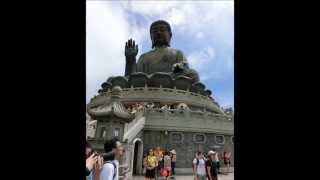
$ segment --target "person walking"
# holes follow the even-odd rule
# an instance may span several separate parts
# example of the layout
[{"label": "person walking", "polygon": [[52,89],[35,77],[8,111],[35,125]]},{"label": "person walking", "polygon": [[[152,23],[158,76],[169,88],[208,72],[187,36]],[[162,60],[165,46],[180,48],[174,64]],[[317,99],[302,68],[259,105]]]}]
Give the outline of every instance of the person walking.
[{"label": "person walking", "polygon": [[227,168],[227,173],[231,172],[230,169],[230,165],[231,163],[230,159],[231,155],[231,152],[229,153],[225,151],[223,153],[223,158],[224,164]]},{"label": "person walking", "polygon": [[176,153],[175,149],[173,149],[170,151],[171,155],[171,173],[174,177],[175,173],[175,169],[176,159],[177,161]]},{"label": "person walking", "polygon": [[231,160],[230,162],[231,152],[229,153],[225,151],[224,152],[224,157],[223,155],[224,159],[224,163],[227,168],[227,173],[231,172],[230,169]]},{"label": "person walking", "polygon": [[206,180],[206,174],[205,161],[203,153],[200,150],[197,154],[197,159],[196,157],[193,161],[193,165],[194,179],[197,180]]},{"label": "person walking", "polygon": [[206,162],[206,172],[208,180],[218,180],[218,171],[216,159],[216,155],[217,153],[213,151],[209,151],[208,154],[208,160]]},{"label": "person walking", "polygon": [[217,151],[215,151],[215,160],[217,167],[217,173],[220,174],[220,165],[219,152]]}]

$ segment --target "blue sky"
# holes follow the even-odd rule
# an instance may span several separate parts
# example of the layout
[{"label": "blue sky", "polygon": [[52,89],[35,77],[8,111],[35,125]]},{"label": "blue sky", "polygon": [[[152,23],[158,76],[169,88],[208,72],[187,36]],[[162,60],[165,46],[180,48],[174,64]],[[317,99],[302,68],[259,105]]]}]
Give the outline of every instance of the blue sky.
[{"label": "blue sky", "polygon": [[234,17],[233,1],[227,1],[87,1],[87,83],[87,103],[96,94],[101,85],[108,77],[118,75],[123,75],[125,67],[124,44],[130,38],[135,39],[139,46],[138,58],[141,53],[151,50],[151,42],[149,32],[149,26],[153,21],[161,19],[165,20],[171,24],[173,35],[171,42],[172,47],[183,51],[189,62],[191,67],[199,72],[201,81],[213,92],[213,96],[222,107],[234,107]]}]

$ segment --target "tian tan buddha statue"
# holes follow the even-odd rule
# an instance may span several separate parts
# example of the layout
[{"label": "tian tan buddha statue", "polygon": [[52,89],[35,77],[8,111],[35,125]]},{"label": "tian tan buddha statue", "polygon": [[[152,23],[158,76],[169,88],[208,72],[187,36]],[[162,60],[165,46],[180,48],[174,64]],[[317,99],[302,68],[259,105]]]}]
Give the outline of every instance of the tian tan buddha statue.
[{"label": "tian tan buddha statue", "polygon": [[193,83],[199,81],[199,77],[198,73],[194,70],[189,68],[187,60],[182,51],[170,47],[170,42],[172,35],[171,27],[166,21],[160,20],[152,23],[150,29],[150,34],[152,42],[152,50],[146,53],[142,54],[139,58],[138,62],[136,64],[136,56],[138,52],[138,45],[136,45],[134,40],[131,39],[126,42],[125,49],[126,63],[125,76],[129,76],[131,74],[135,72],[143,72],[147,74],[151,74],[157,72],[163,72],[168,73],[175,77],[179,75],[183,75],[191,79]]}]

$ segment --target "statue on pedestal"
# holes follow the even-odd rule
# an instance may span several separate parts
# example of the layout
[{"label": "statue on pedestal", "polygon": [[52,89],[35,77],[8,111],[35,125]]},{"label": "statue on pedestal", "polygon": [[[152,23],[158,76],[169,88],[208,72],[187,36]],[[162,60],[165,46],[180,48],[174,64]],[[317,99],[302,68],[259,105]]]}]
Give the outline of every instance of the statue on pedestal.
[{"label": "statue on pedestal", "polygon": [[150,74],[158,72],[170,73],[174,77],[181,75],[185,76],[191,79],[193,83],[199,81],[199,77],[198,73],[194,70],[189,68],[187,60],[182,51],[170,47],[170,42],[172,35],[171,27],[166,21],[160,20],[152,23],[150,29],[150,34],[152,42],[152,50],[146,53],[142,54],[139,58],[138,62],[136,62],[136,56],[138,53],[138,46],[135,41],[131,39],[126,42],[125,49],[126,63],[125,76],[128,76],[136,72],[143,72],[147,74]]}]

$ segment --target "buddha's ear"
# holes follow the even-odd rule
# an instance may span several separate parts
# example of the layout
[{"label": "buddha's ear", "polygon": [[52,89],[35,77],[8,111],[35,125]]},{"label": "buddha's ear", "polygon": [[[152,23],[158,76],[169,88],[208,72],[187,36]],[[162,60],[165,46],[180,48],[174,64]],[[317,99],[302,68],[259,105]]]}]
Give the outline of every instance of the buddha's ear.
[{"label": "buddha's ear", "polygon": [[152,35],[152,33],[150,33],[150,37],[152,44],[152,48],[154,48],[154,43]]},{"label": "buddha's ear", "polygon": [[171,37],[168,39],[167,46],[170,47]]}]

